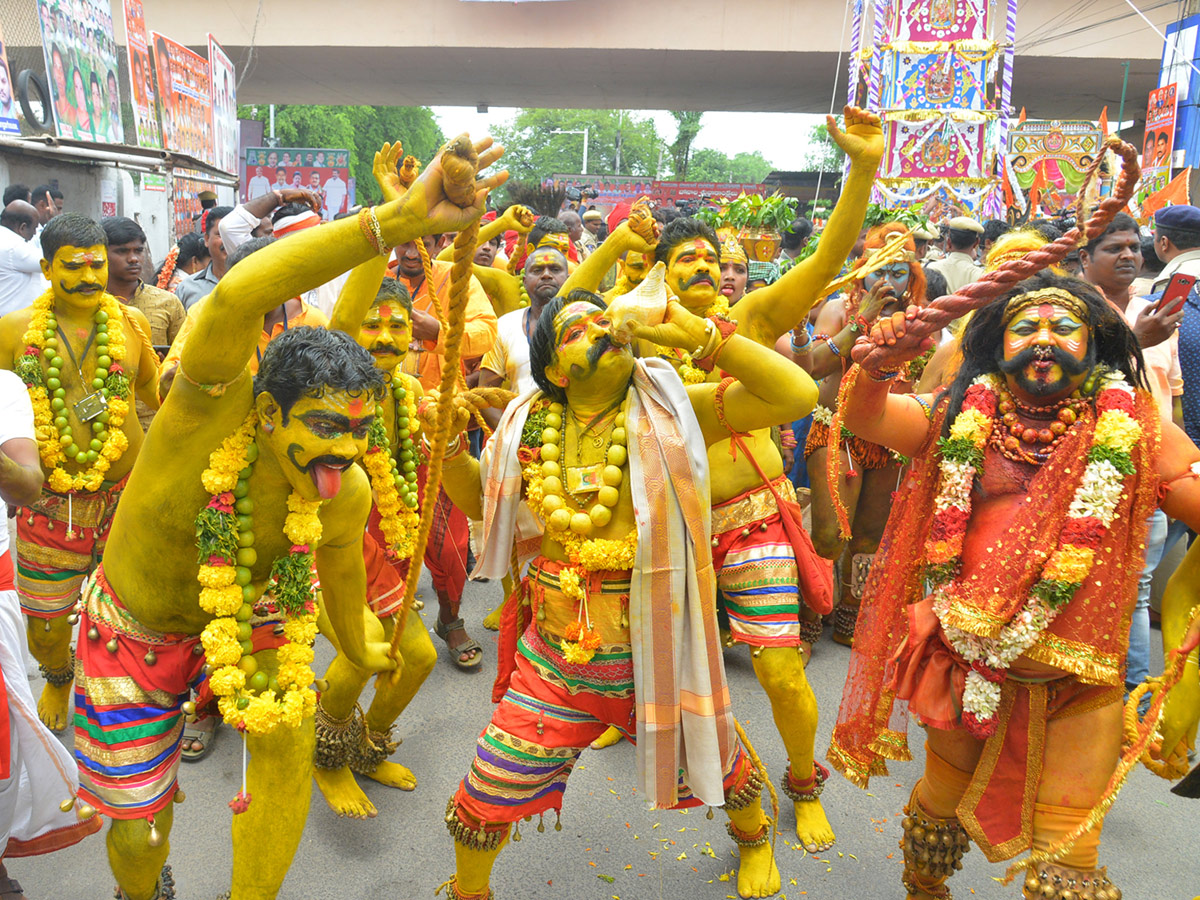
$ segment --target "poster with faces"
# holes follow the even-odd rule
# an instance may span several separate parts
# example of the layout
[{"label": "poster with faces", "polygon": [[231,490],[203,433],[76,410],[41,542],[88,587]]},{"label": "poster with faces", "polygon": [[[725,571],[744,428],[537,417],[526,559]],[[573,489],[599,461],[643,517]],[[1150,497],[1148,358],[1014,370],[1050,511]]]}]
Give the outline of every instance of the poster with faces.
[{"label": "poster with faces", "polygon": [[0,133],[6,133],[19,134],[18,109],[14,98],[13,81],[7,60],[7,44],[3,36],[4,32],[0,31]]},{"label": "poster with faces", "polygon": [[210,92],[212,100],[214,151],[214,163],[223,170],[232,173],[237,172],[239,127],[237,122],[235,69],[231,60],[210,33],[208,37],[210,72]]},{"label": "poster with faces", "polygon": [[158,149],[162,147],[162,136],[156,112],[156,100],[142,0],[123,0],[129,73],[131,82],[132,108],[138,146]]},{"label": "poster with faces", "polygon": [[355,201],[349,166],[349,153],[348,149],[255,147],[246,149],[246,169],[243,202],[271,191],[291,187],[308,189],[319,196],[322,205],[321,216],[327,221],[354,205]]},{"label": "poster with faces", "polygon": [[47,72],[58,137],[105,143],[124,143],[124,132],[120,114],[120,96],[117,74],[117,48],[114,38],[110,0],[36,0]]},{"label": "poster with faces", "polygon": [[210,69],[208,60],[180,44],[152,30],[152,43],[157,95],[166,149],[184,153],[210,164],[214,163],[214,147]]}]

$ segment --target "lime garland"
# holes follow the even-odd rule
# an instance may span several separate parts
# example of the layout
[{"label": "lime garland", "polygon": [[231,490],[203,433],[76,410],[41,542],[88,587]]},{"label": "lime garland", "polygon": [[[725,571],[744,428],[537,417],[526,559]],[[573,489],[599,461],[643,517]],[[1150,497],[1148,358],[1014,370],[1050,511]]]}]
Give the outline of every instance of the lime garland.
[{"label": "lime garland", "polygon": [[[99,491],[112,463],[121,458],[129,444],[122,428],[129,411],[130,383],[120,362],[125,359],[124,318],[120,302],[108,292],[102,293],[94,316],[96,362],[90,387],[105,399],[107,408],[90,423],[92,435],[85,443],[82,437],[77,442],[70,422],[62,376],[63,361],[58,344],[57,319],[54,310],[54,294],[52,288],[34,300],[30,322],[22,338],[26,349],[16,362],[14,370],[26,385],[34,411],[35,432],[42,466],[49,473],[47,484],[53,492]],[[62,467],[69,459],[86,468],[72,475]],[[42,370],[43,357],[48,367]]]},{"label": "lime garland", "polygon": [[380,527],[387,544],[386,553],[391,559],[409,559],[413,555],[420,518],[418,511],[417,466],[419,462],[415,440],[420,427],[416,410],[415,391],[405,386],[408,376],[384,372],[385,379],[389,382],[396,409],[395,423],[398,441],[398,452],[393,456],[383,417],[376,417],[368,436],[368,449],[364,457],[363,464],[369,476],[380,518]]},{"label": "lime garland", "polygon": [[212,670],[208,679],[225,722],[244,732],[259,735],[268,734],[281,724],[294,728],[314,712],[316,704],[311,667],[317,615],[313,575],[313,548],[319,541],[323,530],[318,514],[322,501],[309,501],[292,491],[283,530],[291,544],[290,553],[273,561],[266,597],[270,596],[266,611],[283,613],[286,644],[277,649],[278,671],[272,678],[259,668],[254,655],[252,624],[257,598],[252,582],[252,568],[257,561],[249,485],[257,455],[257,414],[253,410],[241,426],[212,453],[200,480],[212,497],[195,519],[199,569],[200,607],[214,616],[200,637]]}]

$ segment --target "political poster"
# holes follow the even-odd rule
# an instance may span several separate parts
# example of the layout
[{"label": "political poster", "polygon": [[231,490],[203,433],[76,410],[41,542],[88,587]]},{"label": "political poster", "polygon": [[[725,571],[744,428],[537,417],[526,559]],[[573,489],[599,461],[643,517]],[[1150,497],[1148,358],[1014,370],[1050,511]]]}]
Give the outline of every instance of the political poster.
[{"label": "political poster", "polygon": [[1173,83],[1150,91],[1148,102],[1142,160],[1142,177],[1141,190],[1148,194],[1164,189],[1170,180],[1177,108],[1177,84]]},{"label": "political poster", "polygon": [[195,220],[203,211],[199,195],[203,191],[216,191],[216,186],[194,170],[175,170],[172,175],[173,242],[177,242],[180,236],[195,230]]},{"label": "political poster", "polygon": [[153,79],[142,0],[123,0],[123,7],[127,46],[128,67],[131,85],[132,107],[137,145],[144,147],[158,149],[163,147],[162,136],[156,110],[156,94]]},{"label": "political poster", "polygon": [[7,60],[7,45],[0,30],[0,133],[20,134],[20,128],[18,118],[18,108],[14,97],[13,82]]},{"label": "political poster", "polygon": [[151,32],[158,102],[166,149],[187,154],[203,162],[214,163],[214,148],[212,130],[212,104],[209,61],[186,47],[156,32]]},{"label": "political poster", "polygon": [[286,187],[305,188],[317,193],[322,199],[322,219],[329,220],[354,205],[355,199],[351,187],[349,164],[350,153],[346,149],[288,148],[257,147],[246,149],[246,172],[242,182],[244,186],[243,201]]},{"label": "political poster", "polygon": [[645,196],[660,206],[704,203],[714,198],[734,199],[740,194],[765,194],[764,186],[756,183],[692,182],[662,181],[642,176],[606,175],[555,174],[543,181],[544,188],[568,188],[568,198],[573,200],[578,192],[581,209],[594,208],[606,215],[621,203],[628,203]]},{"label": "political poster", "polygon": [[212,101],[214,152],[214,164],[225,172],[233,173],[237,171],[239,130],[236,107],[236,81],[234,64],[210,32],[208,38],[210,73],[210,94]]},{"label": "political poster", "polygon": [[52,98],[57,135],[66,138],[104,143],[124,143],[124,134],[120,111],[121,105],[117,74],[117,48],[114,38],[110,0],[36,0],[46,66]]}]

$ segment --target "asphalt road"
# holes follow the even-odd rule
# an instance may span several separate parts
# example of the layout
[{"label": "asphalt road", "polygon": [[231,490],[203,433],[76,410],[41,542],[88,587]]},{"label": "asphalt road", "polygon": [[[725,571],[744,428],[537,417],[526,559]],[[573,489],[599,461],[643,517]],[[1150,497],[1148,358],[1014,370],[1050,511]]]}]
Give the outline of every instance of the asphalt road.
[{"label": "asphalt road", "polygon": [[[498,599],[498,584],[469,585],[462,610],[470,631],[487,648],[483,671],[467,675],[454,669],[440,640],[438,665],[398,725],[404,741],[394,758],[413,769],[421,784],[409,794],[364,781],[365,790],[380,811],[376,819],[360,821],[338,819],[315,791],[301,845],[279,896],[282,900],[356,900],[428,898],[453,870],[453,845],[443,823],[445,805],[472,758],[475,738],[490,717],[495,635],[481,628],[482,617]],[[586,752],[567,789],[562,831],[536,832],[536,821],[521,826],[522,840],[501,853],[492,881],[498,900],[675,900],[720,900],[736,896],[733,852],[720,813],[710,822],[703,812],[648,812],[634,788],[632,748],[624,744],[608,750]],[[914,728],[911,738],[917,761],[897,764],[865,792],[834,774],[822,798],[839,839],[833,849],[814,858],[794,845],[794,821],[787,798],[776,852],[783,878],[781,898],[902,898],[899,812],[922,768],[920,733]],[[1191,900],[1200,894],[1200,802],[1170,795],[1167,783],[1139,768],[1108,818],[1100,857],[1127,900]],[[177,810],[170,855],[180,900],[213,900],[230,886],[229,802],[240,786],[241,743],[230,729],[222,728],[214,751],[203,763],[182,765],[180,779],[189,799]],[[98,835],[55,855],[10,861],[9,870],[32,900],[105,900],[113,895],[103,837]],[[724,656],[736,711],[776,783],[787,762],[766,701],[754,678],[746,648],[735,648]],[[850,652],[826,638],[818,646],[808,672],[820,703],[819,757],[828,744]],[[1020,897],[1019,886],[997,884],[1004,866],[989,864],[976,848],[950,883],[956,897],[983,900]],[[328,645],[318,641],[318,667],[323,669],[331,656]]]}]

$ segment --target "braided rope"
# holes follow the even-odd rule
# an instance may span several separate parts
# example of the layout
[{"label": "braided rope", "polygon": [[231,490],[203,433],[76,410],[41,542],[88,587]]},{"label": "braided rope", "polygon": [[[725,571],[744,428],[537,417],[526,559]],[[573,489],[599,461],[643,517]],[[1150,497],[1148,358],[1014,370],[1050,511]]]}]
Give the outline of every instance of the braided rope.
[{"label": "braided rope", "polygon": [[[876,346],[868,335],[860,335],[850,353],[855,362],[843,377],[838,394],[838,406],[830,426],[830,435],[840,435],[846,400],[862,368],[875,371],[897,367],[919,355],[922,343],[955,320],[1005,294],[1015,285],[1045,268],[1057,263],[1072,251],[1100,235],[1116,215],[1128,204],[1140,176],[1136,148],[1110,135],[1103,149],[1111,149],[1122,158],[1122,170],[1112,193],[1100,203],[1085,223],[1083,229],[1074,228],[1055,241],[1009,261],[953,294],[944,296],[917,310],[914,318],[907,321],[905,335],[892,345]],[[830,453],[827,469],[830,493],[843,541],[851,537],[851,527],[847,511],[838,490],[839,454]],[[1085,175],[1085,186],[1098,173],[1100,164],[1106,154],[1101,151]]]},{"label": "braided rope", "polygon": [[[399,662],[399,646],[416,591],[422,568],[421,561],[424,557],[442,478],[442,468],[452,420],[456,386],[460,378],[461,343],[465,327],[465,313],[470,294],[470,281],[479,225],[477,220],[458,233],[454,242],[447,314],[448,325],[444,331],[444,351],[435,416],[435,427],[428,436],[430,448],[428,469],[419,527],[406,582],[405,596],[392,637],[390,655]],[[431,298],[440,315],[440,306],[433,294],[433,286],[430,280],[431,267],[423,240],[417,239],[426,273]]]}]

